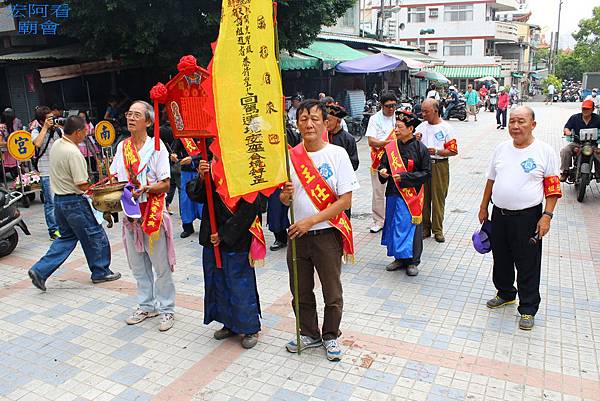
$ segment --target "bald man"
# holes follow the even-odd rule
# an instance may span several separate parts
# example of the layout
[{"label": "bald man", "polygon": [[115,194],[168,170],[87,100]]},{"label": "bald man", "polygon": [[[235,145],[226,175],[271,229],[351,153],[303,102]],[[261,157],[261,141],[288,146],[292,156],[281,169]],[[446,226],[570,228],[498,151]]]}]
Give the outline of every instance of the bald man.
[{"label": "bald man", "polygon": [[430,155],[432,164],[431,177],[424,185],[423,230],[423,237],[427,238],[433,234],[436,241],[441,243],[445,241],[443,230],[443,224],[445,205],[449,184],[449,167],[448,158],[458,154],[457,144],[455,131],[450,124],[441,119],[439,113],[439,102],[434,99],[426,99],[422,104],[422,113],[425,121],[418,126],[415,131],[416,135],[426,146]]},{"label": "bald man", "polygon": [[[552,147],[533,136],[533,131],[536,126],[535,115],[531,108],[524,106],[511,111],[509,122],[509,132],[512,139],[499,144],[493,153],[487,174],[487,181],[479,212],[480,224],[487,220],[489,203],[493,201],[491,246],[493,257],[493,282],[497,290],[496,296],[487,301],[487,308],[494,309],[515,303],[515,299],[518,293],[519,303],[518,310],[521,315],[518,327],[523,330],[531,330],[534,325],[534,317],[538,310],[541,299],[539,291],[542,249],[542,238],[548,233],[556,204],[561,195],[559,176],[559,159]],[[514,287],[516,269],[517,288]]]}]

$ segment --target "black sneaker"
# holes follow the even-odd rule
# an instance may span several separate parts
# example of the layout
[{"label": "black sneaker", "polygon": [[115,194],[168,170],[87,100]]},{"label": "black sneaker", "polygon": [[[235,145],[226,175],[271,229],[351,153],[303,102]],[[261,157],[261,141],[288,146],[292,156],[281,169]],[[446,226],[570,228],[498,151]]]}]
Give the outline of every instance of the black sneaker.
[{"label": "black sneaker", "polygon": [[95,284],[112,281],[115,281],[121,278],[121,273],[117,273],[111,273],[101,278],[96,279],[92,279],[92,282]]},{"label": "black sneaker", "polygon": [[195,232],[193,231],[184,231],[180,234],[180,238],[186,238],[190,236]]},{"label": "black sneaker", "polygon": [[32,283],[35,287],[44,292],[46,291],[45,282],[38,274],[39,273],[35,272],[32,268],[28,272],[28,274],[32,281]]},{"label": "black sneaker", "polygon": [[409,276],[417,276],[419,271],[417,266],[413,264],[409,264],[406,270],[406,274]]},{"label": "black sneaker", "polygon": [[526,314],[522,314],[520,319],[519,322],[519,327],[521,330],[525,330],[527,331],[532,330],[532,329],[534,325],[534,316]]},{"label": "black sneaker", "polygon": [[228,328],[224,326],[222,328],[214,332],[213,337],[217,340],[222,340],[236,335],[236,333],[235,333]]},{"label": "black sneaker", "polygon": [[255,334],[247,334],[242,337],[241,343],[242,347],[246,349],[250,349],[254,347],[257,344],[258,340],[258,333],[253,333]]},{"label": "black sneaker", "polygon": [[486,306],[491,309],[494,309],[502,307],[508,305],[513,304],[517,301],[513,300],[505,300],[499,297],[500,296],[495,296],[495,297],[491,299],[486,302]]},{"label": "black sneaker", "polygon": [[287,244],[280,241],[276,240],[270,248],[271,251],[276,251],[284,248],[288,245]]}]

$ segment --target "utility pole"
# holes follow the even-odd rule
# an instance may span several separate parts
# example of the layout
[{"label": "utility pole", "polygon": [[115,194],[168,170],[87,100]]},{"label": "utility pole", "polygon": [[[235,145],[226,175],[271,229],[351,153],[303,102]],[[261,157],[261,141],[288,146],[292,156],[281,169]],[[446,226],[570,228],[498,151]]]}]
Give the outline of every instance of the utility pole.
[{"label": "utility pole", "polygon": [[384,19],[384,6],[385,0],[380,0],[380,10],[378,18],[379,24],[378,22],[379,28],[378,37],[379,41],[383,41]]},{"label": "utility pole", "polygon": [[558,59],[559,40],[560,30],[561,19],[561,15],[563,0],[559,0],[558,20],[557,33],[556,31],[555,44],[554,42],[555,47],[553,53],[554,53],[552,67],[552,71],[550,72],[554,73],[555,71],[556,63]]}]

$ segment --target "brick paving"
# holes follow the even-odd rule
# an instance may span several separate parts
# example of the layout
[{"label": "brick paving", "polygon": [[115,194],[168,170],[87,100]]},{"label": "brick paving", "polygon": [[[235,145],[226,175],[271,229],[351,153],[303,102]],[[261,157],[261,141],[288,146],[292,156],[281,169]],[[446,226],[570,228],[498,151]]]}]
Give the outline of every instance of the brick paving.
[{"label": "brick paving", "polygon": [[[25,272],[49,247],[40,202],[21,210],[33,235],[22,239],[13,255],[0,259],[0,400],[307,400],[569,400],[600,400],[600,337],[600,256],[591,252],[600,246],[598,233],[600,190],[593,182],[583,205],[576,202],[573,187],[563,187],[564,198],[558,204],[550,233],[544,243],[541,290],[542,302],[533,332],[522,332],[517,327],[518,315],[515,305],[491,312],[483,303],[495,293],[491,279],[491,255],[477,255],[470,243],[485,179],[484,173],[493,147],[509,135],[496,129],[492,114],[485,112],[477,123],[452,122],[458,131],[459,155],[451,160],[451,185],[446,207],[445,231],[447,241],[443,245],[426,239],[420,275],[408,278],[403,272],[387,272],[383,269],[389,261],[380,242],[380,234],[370,234],[370,191],[367,140],[359,142],[361,190],[355,194],[352,207],[357,256],[355,265],[344,266],[343,275],[345,302],[341,341],[346,352],[340,363],[327,362],[323,348],[308,350],[300,356],[286,353],[283,346],[295,334],[284,251],[268,252],[265,267],[256,270],[263,312],[263,327],[257,347],[243,351],[237,338],[218,342],[211,337],[218,324],[202,325],[203,276],[197,235],[175,241],[178,262],[174,276],[178,293],[175,328],[159,334],[157,318],[133,327],[122,322],[135,306],[135,282],[129,270],[120,240],[120,227],[107,230],[113,247],[113,270],[123,273],[122,281],[92,286],[81,248],[77,248],[69,260],[48,282],[47,294],[34,289]],[[538,123],[536,136],[550,143],[557,151],[562,147],[561,130],[568,116],[576,111],[576,105],[535,105]]]}]

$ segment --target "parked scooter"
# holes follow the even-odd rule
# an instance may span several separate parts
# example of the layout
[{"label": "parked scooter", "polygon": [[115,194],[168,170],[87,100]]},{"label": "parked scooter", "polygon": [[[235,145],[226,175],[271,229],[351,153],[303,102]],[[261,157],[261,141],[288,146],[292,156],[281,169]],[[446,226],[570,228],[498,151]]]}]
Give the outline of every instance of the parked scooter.
[{"label": "parked scooter", "polygon": [[[457,105],[452,108],[448,116],[448,120],[452,118],[456,118],[461,121],[465,121],[467,117],[466,106],[466,102],[464,96],[461,96]],[[450,102],[446,99],[442,99],[442,104],[445,110],[448,106]]]},{"label": "parked scooter", "polygon": [[[587,187],[592,179],[599,172],[592,171],[594,166],[593,159],[600,157],[600,150],[597,143],[598,137],[598,129],[593,128],[589,129],[583,129],[579,130],[580,145],[574,149],[573,166],[569,170],[567,183],[574,184],[577,192],[577,202],[583,202],[586,192]],[[567,141],[571,141],[572,137],[566,136]]]},{"label": "parked scooter", "polygon": [[6,256],[13,252],[18,243],[18,234],[15,228],[17,226],[22,230],[25,235],[31,235],[26,225],[21,216],[16,204],[23,196],[21,192],[10,192],[0,187],[0,257]]},{"label": "parked scooter", "polygon": [[488,96],[488,110],[491,112],[495,112],[497,106],[498,98],[498,94],[496,93],[489,93]]}]

